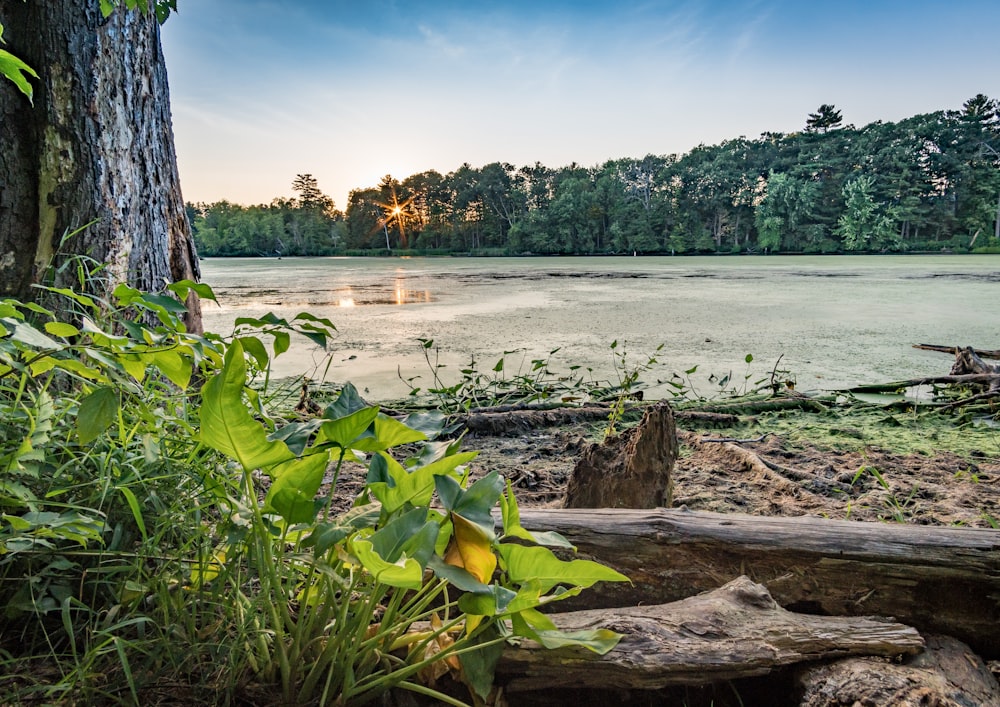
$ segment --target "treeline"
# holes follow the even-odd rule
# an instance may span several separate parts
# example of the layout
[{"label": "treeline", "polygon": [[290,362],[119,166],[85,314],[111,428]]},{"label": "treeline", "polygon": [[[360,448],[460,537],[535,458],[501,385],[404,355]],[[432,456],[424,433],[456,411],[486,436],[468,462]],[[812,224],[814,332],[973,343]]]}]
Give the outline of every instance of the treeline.
[{"label": "treeline", "polygon": [[477,169],[467,164],[446,175],[428,170],[399,181],[387,175],[377,187],[351,191],[345,213],[337,210],[310,175],[299,175],[293,185],[299,197],[248,208],[226,202],[188,205],[196,240],[201,255],[321,255],[408,251],[417,253],[548,254],[767,252],[830,253],[1000,249],[1000,102],[979,94],[958,109],[919,115],[897,122],[876,122],[861,128],[842,126],[841,112],[827,104],[809,116],[803,131],[789,134],[766,133],[753,140],[742,137],[712,146],[699,146],[686,154],[612,160],[596,167],[492,164]]}]

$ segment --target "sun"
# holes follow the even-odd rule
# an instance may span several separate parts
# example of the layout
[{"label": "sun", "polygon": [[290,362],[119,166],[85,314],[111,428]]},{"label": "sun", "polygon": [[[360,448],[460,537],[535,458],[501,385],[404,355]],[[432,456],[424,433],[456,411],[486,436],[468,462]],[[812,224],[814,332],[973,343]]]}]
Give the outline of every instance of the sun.
[{"label": "sun", "polygon": [[375,202],[376,205],[382,209],[383,215],[379,223],[385,232],[387,249],[389,246],[389,236],[388,229],[390,224],[394,224],[399,229],[400,237],[400,245],[404,250],[407,246],[407,239],[405,229],[406,222],[412,217],[410,206],[414,203],[415,196],[400,202],[393,187],[390,203]]}]

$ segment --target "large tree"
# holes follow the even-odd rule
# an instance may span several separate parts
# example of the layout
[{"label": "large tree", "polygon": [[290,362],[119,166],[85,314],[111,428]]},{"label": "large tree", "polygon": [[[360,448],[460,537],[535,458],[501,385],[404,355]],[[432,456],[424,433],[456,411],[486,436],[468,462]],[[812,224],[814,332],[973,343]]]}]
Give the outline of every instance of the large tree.
[{"label": "large tree", "polygon": [[[166,73],[156,14],[174,3],[163,0],[128,11],[111,0],[0,0],[0,15],[5,27],[6,48],[38,72],[32,105],[13,82],[0,79],[0,294],[30,298],[32,285],[54,274],[55,285],[68,285],[69,270],[57,267],[73,256],[85,255],[106,266],[87,285],[101,296],[122,281],[144,290],[159,291],[168,282],[199,277],[197,260],[180,189],[174,148]],[[189,327],[200,328],[200,310],[192,300]]]}]

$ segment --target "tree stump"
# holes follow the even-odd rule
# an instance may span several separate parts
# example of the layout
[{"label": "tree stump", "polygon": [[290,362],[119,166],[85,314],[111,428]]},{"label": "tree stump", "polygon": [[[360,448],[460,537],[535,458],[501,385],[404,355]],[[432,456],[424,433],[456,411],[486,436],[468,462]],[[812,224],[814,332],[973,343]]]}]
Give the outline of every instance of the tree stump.
[{"label": "tree stump", "polygon": [[925,651],[907,659],[900,665],[876,658],[850,658],[807,668],[797,673],[796,682],[801,691],[800,707],[827,707],[831,705],[892,705],[900,707],[923,707],[930,705],[944,707],[973,705],[1000,706],[1000,687],[982,660],[963,643],[951,637],[931,635],[925,637]]},{"label": "tree stump", "polygon": [[[994,375],[1000,374],[1000,366],[991,365],[984,362],[971,347],[955,347],[955,361],[950,372],[953,375],[985,374]],[[989,382],[988,392],[993,393],[1000,392],[1000,377]]]},{"label": "tree stump", "polygon": [[668,403],[660,402],[647,409],[639,426],[607,439],[603,443],[590,445],[576,463],[569,481],[564,504],[566,508],[644,508],[669,507],[672,500],[672,471],[678,452],[676,432],[672,411]]}]

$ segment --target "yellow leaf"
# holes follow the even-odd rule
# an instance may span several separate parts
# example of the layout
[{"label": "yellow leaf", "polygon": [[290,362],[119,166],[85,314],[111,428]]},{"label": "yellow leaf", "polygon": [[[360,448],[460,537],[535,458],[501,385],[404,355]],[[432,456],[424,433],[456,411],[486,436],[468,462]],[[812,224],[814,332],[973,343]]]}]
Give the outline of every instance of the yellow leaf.
[{"label": "yellow leaf", "polygon": [[454,531],[444,558],[445,562],[454,566],[463,568],[484,585],[489,583],[497,564],[497,559],[493,552],[490,538],[484,530],[474,523],[455,513],[450,513]]}]

